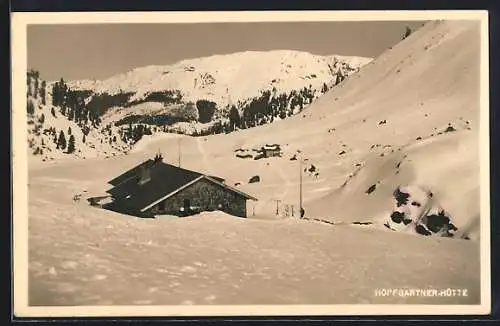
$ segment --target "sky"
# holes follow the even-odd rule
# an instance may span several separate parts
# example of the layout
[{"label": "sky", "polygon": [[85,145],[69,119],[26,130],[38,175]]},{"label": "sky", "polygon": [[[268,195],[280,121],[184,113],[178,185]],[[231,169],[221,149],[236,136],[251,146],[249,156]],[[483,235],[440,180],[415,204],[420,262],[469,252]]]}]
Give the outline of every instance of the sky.
[{"label": "sky", "polygon": [[123,73],[137,67],[149,65],[167,65],[186,59],[244,51],[289,50],[305,51],[319,55],[339,55],[376,57],[401,40],[407,25],[414,31],[423,25],[423,21],[373,21],[369,22],[268,22],[246,23],[176,23],[154,24],[113,24],[29,25],[27,33],[28,69],[38,70],[42,79],[49,80],[56,80],[62,77],[66,80],[89,79],[105,79],[119,73]]}]

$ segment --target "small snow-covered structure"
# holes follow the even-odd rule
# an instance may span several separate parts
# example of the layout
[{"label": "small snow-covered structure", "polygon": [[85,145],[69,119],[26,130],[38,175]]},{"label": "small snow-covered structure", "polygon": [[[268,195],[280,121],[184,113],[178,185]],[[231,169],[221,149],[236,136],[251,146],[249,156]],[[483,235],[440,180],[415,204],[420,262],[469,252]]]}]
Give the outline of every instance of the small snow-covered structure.
[{"label": "small snow-covered structure", "polygon": [[264,156],[267,157],[280,157],[282,153],[281,154],[281,149],[279,144],[274,144],[270,145],[266,144],[261,150]]},{"label": "small snow-covered structure", "polygon": [[219,210],[238,217],[247,217],[246,200],[257,200],[257,199],[225,184],[225,180],[221,178],[203,174],[165,163],[159,154],[153,159],[149,159],[108,182],[115,187],[107,191],[111,196],[112,202],[106,205],[105,208],[127,214],[142,217],[153,217],[157,215],[165,215],[188,216],[204,211],[212,211]]},{"label": "small snow-covered structure", "polygon": [[255,157],[254,155],[254,160],[256,160],[264,158],[276,157],[280,157],[282,156],[282,152],[279,144],[271,144],[273,145],[265,144],[267,145],[263,146],[259,149],[254,149],[254,151],[258,153]]}]

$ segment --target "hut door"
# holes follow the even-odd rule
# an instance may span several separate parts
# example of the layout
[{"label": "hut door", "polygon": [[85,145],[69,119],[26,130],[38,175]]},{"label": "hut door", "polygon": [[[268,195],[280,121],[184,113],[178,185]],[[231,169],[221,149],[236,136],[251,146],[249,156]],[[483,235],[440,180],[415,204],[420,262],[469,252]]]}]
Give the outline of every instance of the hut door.
[{"label": "hut door", "polygon": [[190,208],[190,200],[188,199],[184,199],[184,210],[186,213],[189,212]]}]

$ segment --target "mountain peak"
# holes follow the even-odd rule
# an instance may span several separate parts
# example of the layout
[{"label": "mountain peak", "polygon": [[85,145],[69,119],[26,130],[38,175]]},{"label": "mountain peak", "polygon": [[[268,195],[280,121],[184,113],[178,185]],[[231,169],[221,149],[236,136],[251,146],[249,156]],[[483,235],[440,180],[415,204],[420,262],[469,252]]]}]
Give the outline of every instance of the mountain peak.
[{"label": "mountain peak", "polygon": [[[63,85],[52,82],[47,84],[47,106],[36,99],[32,99],[35,106],[41,107],[45,116],[50,117],[45,124],[46,134],[52,137],[55,129],[60,130],[66,118],[77,122],[87,133],[94,128],[97,133],[86,134],[84,146],[83,135],[77,134],[77,147],[93,146],[109,153],[124,150],[140,139],[145,132],[151,133],[163,131],[196,134],[219,133],[225,131],[252,127],[284,119],[300,112],[328,90],[342,81],[372,59],[332,55],[328,56],[315,55],[308,52],[291,50],[274,50],[270,51],[248,51],[183,60],[170,65],[150,65],[136,68],[103,80],[78,80],[68,81]],[[39,150],[48,149],[47,145],[37,145],[34,136],[33,147],[41,146]],[[32,134],[36,136],[43,123],[39,123]],[[60,114],[52,113],[50,102],[55,106]],[[37,88],[38,77],[34,76],[32,88]],[[54,102],[50,95],[65,95]],[[44,143],[49,145],[51,140],[45,137]],[[106,134],[108,138],[101,139],[100,133]],[[77,129],[78,125],[72,125],[73,129]]]},{"label": "mountain peak", "polygon": [[136,68],[101,81],[72,81],[68,82],[69,87],[77,89],[87,89],[99,93],[117,94],[121,91],[135,93],[135,98],[140,98],[149,92],[178,89],[182,91],[184,98],[191,100],[206,99],[214,101],[218,103],[227,102],[228,91],[233,98],[242,99],[250,98],[256,95],[262,90],[275,87],[278,91],[287,92],[311,85],[315,88],[319,88],[325,83],[329,84],[339,70],[355,70],[370,62],[372,58],[338,56],[334,55],[325,56],[315,55],[307,52],[290,50],[274,50],[272,51],[247,51],[228,54],[218,54],[200,58],[186,59],[170,65],[150,65]]}]

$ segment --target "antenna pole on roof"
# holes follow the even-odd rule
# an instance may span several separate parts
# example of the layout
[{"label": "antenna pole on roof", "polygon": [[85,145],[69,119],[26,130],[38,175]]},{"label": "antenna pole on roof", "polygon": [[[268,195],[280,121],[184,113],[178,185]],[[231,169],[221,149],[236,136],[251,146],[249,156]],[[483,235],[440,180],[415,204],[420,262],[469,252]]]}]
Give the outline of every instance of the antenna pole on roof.
[{"label": "antenna pole on roof", "polygon": [[154,160],[155,162],[162,161],[163,159],[160,149],[158,149],[158,151],[156,155],[155,156]]},{"label": "antenna pole on roof", "polygon": [[178,167],[182,166],[181,165],[181,139],[179,136],[178,143]]}]

